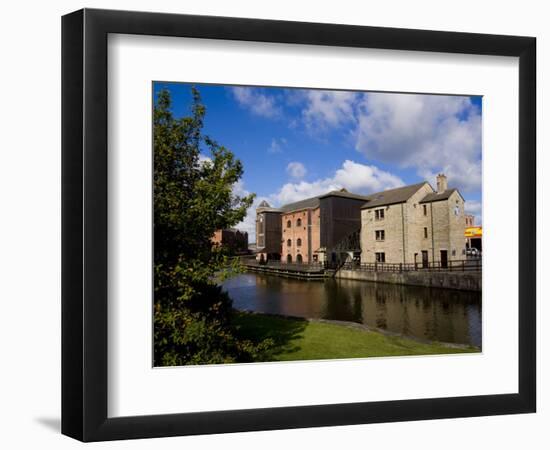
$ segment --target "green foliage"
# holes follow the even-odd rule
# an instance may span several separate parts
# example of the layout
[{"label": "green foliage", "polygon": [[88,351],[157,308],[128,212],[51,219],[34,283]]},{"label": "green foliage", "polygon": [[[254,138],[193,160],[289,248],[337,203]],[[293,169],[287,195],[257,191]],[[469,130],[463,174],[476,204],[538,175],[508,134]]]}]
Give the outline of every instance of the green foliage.
[{"label": "green foliage", "polygon": [[215,282],[238,268],[238,261],[229,259],[223,249],[212,247],[211,238],[216,230],[233,226],[242,220],[255,195],[240,197],[233,193],[233,187],[243,174],[242,164],[230,151],[203,134],[203,123],[206,111],[197,89],[192,89],[193,105],[190,117],[176,118],[172,115],[170,93],[166,90],[159,93],[154,111],[154,360],[156,366],[249,361],[257,357],[269,343],[253,344],[249,341],[236,338],[231,322],[231,300]]}]

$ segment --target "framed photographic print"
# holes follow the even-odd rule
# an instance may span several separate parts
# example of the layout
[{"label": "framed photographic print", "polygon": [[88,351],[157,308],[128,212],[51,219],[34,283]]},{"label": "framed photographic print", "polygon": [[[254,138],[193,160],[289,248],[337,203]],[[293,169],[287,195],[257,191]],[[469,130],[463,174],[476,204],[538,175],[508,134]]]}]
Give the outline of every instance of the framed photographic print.
[{"label": "framed photographic print", "polygon": [[246,19],[84,9],[63,17],[62,58],[63,293],[62,304],[62,433],[84,441],[92,441],[535,412],[536,397],[535,322],[536,117],[535,38]]}]

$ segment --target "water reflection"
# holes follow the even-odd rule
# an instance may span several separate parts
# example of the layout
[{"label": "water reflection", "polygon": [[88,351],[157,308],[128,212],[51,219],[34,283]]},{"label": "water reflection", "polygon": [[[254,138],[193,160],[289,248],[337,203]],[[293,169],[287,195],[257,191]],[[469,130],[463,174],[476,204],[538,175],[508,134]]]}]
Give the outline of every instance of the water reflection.
[{"label": "water reflection", "polygon": [[223,286],[230,294],[237,309],[294,316],[358,322],[370,326],[400,334],[438,341],[481,346],[481,293],[472,292],[347,280],[304,281],[260,274],[246,273],[226,281]]}]

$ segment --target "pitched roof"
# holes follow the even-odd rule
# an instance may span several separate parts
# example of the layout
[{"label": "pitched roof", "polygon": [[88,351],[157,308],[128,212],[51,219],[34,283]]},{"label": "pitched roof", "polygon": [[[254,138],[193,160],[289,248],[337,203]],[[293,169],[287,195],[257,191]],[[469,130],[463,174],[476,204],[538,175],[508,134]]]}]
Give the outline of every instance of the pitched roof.
[{"label": "pitched roof", "polygon": [[334,190],[316,197],[312,197],[285,205],[281,206],[280,209],[285,213],[310,208],[314,209],[320,206],[320,199],[332,196],[344,198],[356,199],[365,201],[368,200],[369,196],[360,195],[351,193],[344,189],[340,190]]},{"label": "pitched roof", "polygon": [[451,188],[439,193],[436,192],[427,194],[419,203],[425,203],[446,200],[451,196],[453,192],[458,191],[456,188]]},{"label": "pitched roof", "polygon": [[333,196],[345,198],[355,199],[367,201],[369,198],[369,196],[355,194],[351,193],[346,190],[334,190],[336,191],[331,191],[318,197],[319,199],[328,197]]},{"label": "pitched roof", "polygon": [[293,211],[309,208],[317,208],[320,204],[319,197],[313,197],[281,206],[281,210],[286,213]]},{"label": "pitched roof", "polygon": [[265,200],[263,200],[258,206],[256,209],[257,212],[275,212],[280,213],[281,211],[281,209],[275,208],[270,206],[270,204]]},{"label": "pitched roof", "polygon": [[[344,190],[335,190],[319,196],[309,198],[281,206],[279,209],[272,208],[264,201],[258,206],[273,211],[281,211],[284,213],[310,208],[314,209],[320,206],[320,199],[332,196],[363,200],[366,202],[361,209],[366,209],[379,206],[383,206],[405,202],[423,186],[428,182],[423,182],[383,191],[365,196],[351,193]],[[435,193],[427,194],[420,203],[447,199],[456,189],[450,189],[441,194]]]},{"label": "pitched roof", "polygon": [[405,202],[423,186],[428,182],[422,182],[420,183],[414,184],[388,190],[372,194],[367,197],[367,202],[362,207],[362,209],[366,209],[379,206],[383,206]]}]

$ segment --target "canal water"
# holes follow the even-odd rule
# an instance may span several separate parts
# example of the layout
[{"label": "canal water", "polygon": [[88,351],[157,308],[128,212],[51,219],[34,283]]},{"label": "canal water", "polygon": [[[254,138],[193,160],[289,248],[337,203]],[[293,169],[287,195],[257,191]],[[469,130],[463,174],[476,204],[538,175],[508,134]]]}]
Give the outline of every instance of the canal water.
[{"label": "canal water", "polygon": [[223,282],[223,286],[233,300],[235,309],[300,317],[354,322],[407,336],[436,341],[481,346],[481,293],[454,290],[398,285],[351,280],[329,279],[322,281],[308,281],[254,273],[244,273]]}]

